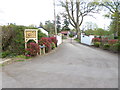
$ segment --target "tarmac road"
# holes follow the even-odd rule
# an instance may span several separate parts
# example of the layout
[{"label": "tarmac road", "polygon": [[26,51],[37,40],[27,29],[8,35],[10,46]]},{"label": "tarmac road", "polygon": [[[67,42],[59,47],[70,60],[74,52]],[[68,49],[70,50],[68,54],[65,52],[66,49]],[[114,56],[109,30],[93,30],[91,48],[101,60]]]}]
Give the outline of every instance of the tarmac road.
[{"label": "tarmac road", "polygon": [[73,41],[72,44],[70,40],[65,40],[63,44],[59,46],[56,50],[49,54],[44,56],[38,56],[36,57],[32,60],[24,62],[18,62],[8,65],[4,66],[2,72],[3,77],[2,78],[2,87],[5,88],[118,88],[118,55],[113,53],[111,53],[101,50],[82,45]]}]

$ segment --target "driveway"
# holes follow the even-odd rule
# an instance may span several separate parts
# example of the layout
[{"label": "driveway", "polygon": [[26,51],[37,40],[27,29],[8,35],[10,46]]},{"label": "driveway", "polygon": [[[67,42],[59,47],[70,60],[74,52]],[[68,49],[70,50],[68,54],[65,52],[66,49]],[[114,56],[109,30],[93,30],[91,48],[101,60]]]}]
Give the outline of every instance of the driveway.
[{"label": "driveway", "polygon": [[2,84],[3,82],[3,88],[118,88],[118,55],[101,50],[82,45],[74,41],[66,40],[63,44],[59,46],[56,50],[44,56],[38,56],[33,59],[33,60],[22,62],[18,62],[8,65],[4,66],[3,69],[2,73],[3,77]]}]

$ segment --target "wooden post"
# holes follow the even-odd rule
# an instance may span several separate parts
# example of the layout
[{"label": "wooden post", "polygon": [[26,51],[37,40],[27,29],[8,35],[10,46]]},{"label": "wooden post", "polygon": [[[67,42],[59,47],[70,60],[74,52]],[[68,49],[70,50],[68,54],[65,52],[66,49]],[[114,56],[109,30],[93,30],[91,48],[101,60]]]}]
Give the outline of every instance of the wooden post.
[{"label": "wooden post", "polygon": [[45,54],[45,46],[43,49],[43,54]]},{"label": "wooden post", "polygon": [[42,47],[40,44],[40,55],[42,55],[42,51],[44,55],[45,53],[45,46],[43,45]]},{"label": "wooden post", "polygon": [[40,47],[40,49],[40,56],[42,53],[41,54],[42,51]]}]

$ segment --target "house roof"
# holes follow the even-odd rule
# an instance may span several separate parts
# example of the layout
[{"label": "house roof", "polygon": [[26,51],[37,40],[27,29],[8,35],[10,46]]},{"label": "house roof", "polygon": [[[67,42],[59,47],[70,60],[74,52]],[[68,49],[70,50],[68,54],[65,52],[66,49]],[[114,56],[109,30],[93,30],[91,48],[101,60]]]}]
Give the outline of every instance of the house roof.
[{"label": "house roof", "polygon": [[43,27],[41,27],[41,26],[37,28],[42,29],[48,32],[48,30]]},{"label": "house roof", "polygon": [[61,34],[68,34],[68,31],[61,31]]}]

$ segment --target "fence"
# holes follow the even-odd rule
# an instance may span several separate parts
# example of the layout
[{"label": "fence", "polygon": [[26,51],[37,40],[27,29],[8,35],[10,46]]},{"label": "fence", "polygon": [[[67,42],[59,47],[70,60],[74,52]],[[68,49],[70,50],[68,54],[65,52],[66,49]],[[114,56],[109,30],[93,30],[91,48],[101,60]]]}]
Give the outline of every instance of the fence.
[{"label": "fence", "polygon": [[62,42],[62,35],[57,35],[57,41],[58,39],[57,45],[60,45]]},{"label": "fence", "polygon": [[95,37],[92,35],[87,36],[82,33],[81,36],[81,43],[89,45],[92,45],[92,39]]}]

